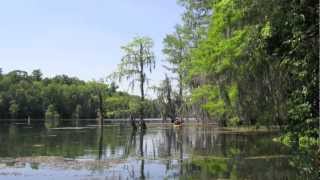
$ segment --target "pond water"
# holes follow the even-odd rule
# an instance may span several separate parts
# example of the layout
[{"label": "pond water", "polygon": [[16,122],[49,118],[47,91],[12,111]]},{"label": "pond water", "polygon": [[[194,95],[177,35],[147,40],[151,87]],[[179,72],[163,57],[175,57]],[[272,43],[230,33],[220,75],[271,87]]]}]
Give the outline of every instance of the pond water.
[{"label": "pond water", "polygon": [[220,129],[212,125],[187,124],[180,128],[176,128],[169,124],[148,124],[148,128],[145,132],[133,131],[127,124],[108,124],[102,128],[86,122],[61,124],[57,127],[39,123],[29,125],[21,123],[0,124],[0,179],[25,179],[29,180],[46,179],[177,179],[281,179],[313,179],[307,176],[302,177],[292,160],[293,156],[287,147],[273,141],[273,137],[277,136],[277,132],[254,132],[228,131]]}]

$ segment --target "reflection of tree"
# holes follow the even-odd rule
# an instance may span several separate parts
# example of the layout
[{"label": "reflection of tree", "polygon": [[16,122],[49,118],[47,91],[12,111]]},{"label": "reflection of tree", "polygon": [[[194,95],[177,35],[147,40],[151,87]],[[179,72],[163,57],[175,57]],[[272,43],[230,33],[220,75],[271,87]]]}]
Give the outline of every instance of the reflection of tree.
[{"label": "reflection of tree", "polygon": [[39,168],[39,163],[33,162],[31,164],[30,162],[30,167],[35,170],[38,170]]},{"label": "reflection of tree", "polygon": [[[293,155],[288,159],[290,167],[292,168],[302,177],[310,177],[310,179],[317,179],[319,175],[320,171],[320,158],[319,154],[317,154],[315,149],[309,148],[311,149],[304,149],[296,150],[299,148],[295,147],[290,147],[290,150]],[[320,153],[320,150],[318,150],[318,153]]]},{"label": "reflection of tree", "polygon": [[[292,154],[286,150],[283,146],[272,141],[272,135],[263,133],[259,134],[246,133],[226,132],[220,133],[208,128],[199,128],[189,133],[184,132],[184,134],[192,134],[194,138],[192,139],[194,146],[192,149],[192,159],[184,162],[183,166],[183,172],[180,173],[182,179],[200,179],[217,179],[221,178],[232,179],[296,179],[297,175],[299,177],[298,170],[293,169],[298,165],[291,161],[292,158],[287,159],[283,154]],[[312,174],[306,174],[302,174],[302,176],[310,179],[314,179]],[[310,170],[310,165],[304,165],[306,166],[297,168]],[[187,139],[183,139],[185,144],[190,144]],[[303,158],[304,162],[307,158]],[[295,167],[290,167],[292,165]]]},{"label": "reflection of tree", "polygon": [[18,131],[16,125],[14,124],[10,124],[9,129],[9,139],[15,139]]},{"label": "reflection of tree", "polygon": [[[167,157],[170,157],[171,155],[171,150],[173,134],[173,127],[166,129],[165,130],[165,135],[166,139],[164,140],[167,142],[165,142],[167,146],[167,152],[166,150],[167,154],[166,152]],[[166,165],[166,170],[169,170],[170,169],[171,159],[168,158]]]},{"label": "reflection of tree", "polygon": [[172,153],[172,149],[176,147],[174,147],[175,143],[175,139],[174,128],[171,126],[164,126],[167,128],[164,128],[161,132],[160,137],[156,142],[156,146],[155,146],[158,153],[157,157],[165,159],[164,160],[164,162],[166,166],[166,171],[170,170],[172,160],[171,159]]},{"label": "reflection of tree", "polygon": [[101,160],[103,153],[103,134],[104,130],[103,126],[98,127],[100,128],[99,140],[98,147],[98,160]]},{"label": "reflection of tree", "polygon": [[[124,153],[122,157],[122,159],[124,159],[128,158],[129,155],[130,157],[131,152],[136,150],[136,135],[137,129],[132,127],[131,132],[128,138],[127,137],[127,141],[125,145]],[[133,179],[137,178],[135,176],[136,173],[133,165],[131,168],[128,166],[127,165],[126,170],[127,170],[129,175],[129,179]],[[125,129],[124,132],[126,131]]]},{"label": "reflection of tree", "polygon": [[129,156],[133,148],[134,150],[136,146],[136,132],[137,130],[133,128],[129,137],[127,144],[126,144],[124,156],[127,157]]},{"label": "reflection of tree", "polygon": [[178,128],[176,132],[177,140],[177,145],[179,152],[179,161],[180,171],[180,175],[183,175],[183,129],[179,128],[179,130]]},{"label": "reflection of tree", "polygon": [[166,154],[169,158],[171,155],[171,150],[172,140],[173,136],[172,138],[173,132],[173,128],[169,128],[165,130],[166,141],[165,139],[167,146],[167,154]]},{"label": "reflection of tree", "polygon": [[[180,175],[181,179],[216,179],[220,178],[231,179],[296,179],[296,177],[305,177],[311,179],[315,179],[318,166],[313,165],[313,157],[308,154],[304,156],[290,152],[288,148],[272,141],[270,135],[264,133],[254,134],[250,134],[223,132],[218,132],[213,129],[200,127],[196,128],[183,127],[182,129],[169,127],[162,130],[154,138],[158,154],[154,153],[159,157],[162,165],[171,170],[165,173],[171,177]],[[152,134],[144,131],[134,131],[125,126],[112,126],[104,127],[106,131],[101,127],[95,129],[89,128],[80,131],[60,130],[46,130],[42,124],[31,129],[20,126],[12,123],[9,127],[0,126],[0,141],[2,144],[0,150],[2,157],[35,156],[56,156],[72,158],[87,156],[93,156],[102,161],[96,161],[96,165],[93,169],[102,173],[106,170],[106,160],[109,154],[105,153],[115,151],[116,153],[109,155],[113,158],[120,158],[125,161],[136,155],[142,158],[128,163],[129,179],[147,179],[148,175],[146,167],[148,162],[145,162],[144,157],[149,154],[146,150],[146,146],[151,144],[146,142]],[[183,160],[185,154],[191,158]],[[287,154],[294,155],[289,157],[283,156]],[[71,132],[74,136],[69,136]],[[166,159],[162,163],[161,159]]]},{"label": "reflection of tree", "polygon": [[75,126],[78,127],[79,127],[79,121],[78,117],[75,121]]},{"label": "reflection of tree", "polygon": [[97,171],[102,173],[104,168],[104,164],[102,160],[103,160],[104,150],[104,142],[103,144],[104,138],[104,130],[103,126],[99,126],[97,130],[98,132],[98,144],[97,142],[98,148],[98,155],[97,160],[98,160],[93,169],[93,171]]},{"label": "reflection of tree", "polygon": [[139,148],[141,159],[140,175],[140,179],[145,179],[144,168],[144,158],[143,143],[144,139],[145,131],[144,129],[141,129],[140,134]]},{"label": "reflection of tree", "polygon": [[56,128],[59,127],[60,121],[59,119],[46,119],[44,125],[45,123],[45,127],[48,129],[52,128]]}]

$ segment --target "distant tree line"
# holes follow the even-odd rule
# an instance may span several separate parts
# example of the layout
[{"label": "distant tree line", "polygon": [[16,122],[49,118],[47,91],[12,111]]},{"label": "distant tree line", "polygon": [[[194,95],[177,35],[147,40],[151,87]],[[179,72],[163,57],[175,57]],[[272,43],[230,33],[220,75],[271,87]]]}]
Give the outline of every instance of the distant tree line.
[{"label": "distant tree line", "polygon": [[[43,78],[42,74],[40,70],[35,70],[29,75],[27,72],[18,70],[3,74],[1,69],[0,72],[0,119],[23,118],[27,118],[28,117],[36,119],[49,118],[60,118],[64,119],[77,118],[94,118],[98,117],[99,111],[99,100],[97,92],[101,92],[103,101],[103,109],[105,113],[105,118],[128,118],[129,114],[136,113],[135,111],[139,111],[135,107],[139,97],[127,94],[129,93],[117,91],[117,87],[114,83],[108,84],[94,81],[86,82],[74,77],[70,77],[66,75],[59,75],[52,78]],[[157,117],[160,115],[156,105],[156,101],[146,100],[147,105],[144,111],[146,117]]]}]

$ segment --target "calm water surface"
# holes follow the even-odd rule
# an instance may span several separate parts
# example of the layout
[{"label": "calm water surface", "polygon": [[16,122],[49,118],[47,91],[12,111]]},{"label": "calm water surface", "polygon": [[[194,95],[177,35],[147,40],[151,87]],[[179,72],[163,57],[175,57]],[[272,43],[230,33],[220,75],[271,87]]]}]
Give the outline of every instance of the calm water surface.
[{"label": "calm water surface", "polygon": [[271,140],[278,134],[269,132],[258,132],[252,133],[224,131],[213,126],[203,126],[192,124],[179,128],[175,128],[171,125],[149,124],[149,128],[144,132],[134,131],[125,124],[115,124],[107,125],[102,128],[85,122],[75,123],[68,122],[58,126],[54,124],[31,124],[31,125],[15,123],[0,125],[0,179],[25,179],[29,180],[46,179],[177,179],[281,179],[313,179],[307,176],[301,177],[292,160],[293,156],[288,148]]}]

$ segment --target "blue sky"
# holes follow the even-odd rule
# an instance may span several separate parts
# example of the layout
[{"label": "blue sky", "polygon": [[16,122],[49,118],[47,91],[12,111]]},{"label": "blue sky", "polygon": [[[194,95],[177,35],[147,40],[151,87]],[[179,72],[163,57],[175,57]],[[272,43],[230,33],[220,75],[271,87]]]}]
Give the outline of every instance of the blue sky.
[{"label": "blue sky", "polygon": [[[154,51],[157,57],[157,67],[155,72],[151,76],[152,80],[152,84],[157,84],[165,72],[161,65],[164,58],[161,53],[162,45],[162,41],[165,35],[173,31],[176,24],[180,23],[180,16],[182,12],[182,8],[176,4],[176,0],[5,0],[0,2],[0,66],[5,73],[17,69],[25,70],[30,72],[34,69],[41,69],[46,77],[51,77],[58,74],[66,74],[72,76],[76,76],[84,80],[89,80],[103,78],[115,70],[117,65],[120,61],[122,54],[120,47],[130,41],[134,36],[141,35],[147,35],[154,39],[155,43]],[[125,83],[120,86],[127,91]]]}]

